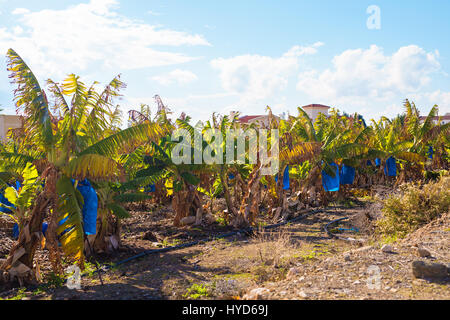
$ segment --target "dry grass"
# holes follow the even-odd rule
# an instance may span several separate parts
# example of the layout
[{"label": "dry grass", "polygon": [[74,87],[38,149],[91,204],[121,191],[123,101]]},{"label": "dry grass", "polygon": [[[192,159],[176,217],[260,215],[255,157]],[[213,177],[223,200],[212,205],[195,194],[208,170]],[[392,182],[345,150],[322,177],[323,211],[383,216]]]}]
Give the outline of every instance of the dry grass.
[{"label": "dry grass", "polygon": [[251,243],[246,250],[254,265],[250,270],[252,274],[254,274],[259,282],[272,281],[278,281],[284,279],[289,268],[298,260],[298,245],[292,240],[292,236],[289,232],[287,226],[274,232],[263,231],[259,233],[252,239]]},{"label": "dry grass", "polygon": [[384,215],[377,223],[377,228],[380,233],[397,236],[401,238],[413,231],[439,217],[450,210],[450,176],[444,176],[438,181],[419,186],[412,184],[407,184],[401,187],[402,191],[399,195],[394,195],[389,197],[383,201],[384,207],[382,210]]},{"label": "dry grass", "polygon": [[298,246],[293,242],[292,237],[287,227],[283,227],[274,232],[269,232],[265,231],[259,232],[253,240],[254,248],[256,251],[261,264],[269,266],[282,267],[290,264],[298,249]]}]

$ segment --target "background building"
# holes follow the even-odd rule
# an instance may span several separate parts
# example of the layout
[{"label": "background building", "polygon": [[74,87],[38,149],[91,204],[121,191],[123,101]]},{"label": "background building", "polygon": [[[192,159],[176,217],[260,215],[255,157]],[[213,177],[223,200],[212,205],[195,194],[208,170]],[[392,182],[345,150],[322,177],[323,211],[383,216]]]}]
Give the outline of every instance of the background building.
[{"label": "background building", "polygon": [[16,129],[22,127],[22,117],[17,115],[0,115],[0,138],[1,140],[5,140],[7,135],[7,132],[11,129]]},{"label": "background building", "polygon": [[[252,116],[247,115],[238,119],[241,124],[252,124],[254,123],[261,124],[266,127],[269,126],[269,116],[267,115],[250,115]],[[273,115],[273,116],[279,123],[280,118],[277,116]]]},{"label": "background building", "polygon": [[325,114],[323,115],[328,116],[329,113],[328,112],[330,108],[331,107],[327,106],[319,104],[309,104],[311,105],[303,106],[302,108],[308,115],[312,121],[314,123],[320,113]]},{"label": "background building", "polygon": [[[440,118],[441,123],[440,121],[441,126],[442,125],[446,124],[450,122],[450,113],[446,113],[445,115],[441,116],[437,116],[432,118],[433,121],[436,125],[438,122]],[[426,120],[427,116],[422,116],[421,115],[420,120],[422,123]]]}]

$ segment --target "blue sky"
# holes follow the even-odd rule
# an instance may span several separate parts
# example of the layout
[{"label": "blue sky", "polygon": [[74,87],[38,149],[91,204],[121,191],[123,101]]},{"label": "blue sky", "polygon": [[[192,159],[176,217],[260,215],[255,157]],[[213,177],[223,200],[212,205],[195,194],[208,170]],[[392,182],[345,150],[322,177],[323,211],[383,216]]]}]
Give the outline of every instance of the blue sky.
[{"label": "blue sky", "polygon": [[[441,115],[450,111],[450,42],[450,2],[445,0],[423,1],[371,1],[357,0],[329,1],[255,1],[199,1],[88,0],[82,1],[30,0],[0,1],[0,51],[3,55],[11,46],[26,60],[44,86],[46,78],[61,82],[68,73],[76,73],[87,83],[97,80],[104,84],[120,72],[128,86],[120,103],[124,112],[138,107],[141,102],[154,106],[153,96],[158,93],[177,116],[184,111],[195,119],[206,119],[214,112],[225,114],[239,110],[243,114],[263,114],[268,104],[277,115],[283,112],[296,113],[296,107],[312,103],[327,104],[349,113],[359,112],[369,119],[383,115],[394,116],[402,111],[402,103],[405,98],[415,101],[424,114],[435,104],[439,105]],[[0,60],[0,103],[5,113],[13,114],[12,87],[7,77],[4,55]],[[369,29],[366,24],[370,15],[366,10],[371,5],[379,6],[381,15],[381,29]]]}]

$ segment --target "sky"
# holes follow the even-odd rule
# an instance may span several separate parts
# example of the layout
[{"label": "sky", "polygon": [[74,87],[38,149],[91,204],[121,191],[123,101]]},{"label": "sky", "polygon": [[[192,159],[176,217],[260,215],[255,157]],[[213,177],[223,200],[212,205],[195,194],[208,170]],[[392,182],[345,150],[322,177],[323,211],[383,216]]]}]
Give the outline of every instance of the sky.
[{"label": "sky", "polygon": [[127,111],[139,108],[141,103],[149,104],[155,110],[154,96],[158,94],[177,118],[183,111],[195,120],[207,120],[214,111],[223,115],[238,110],[243,115],[264,114],[268,105],[275,114],[297,114],[297,107],[314,103],[325,104],[348,113],[358,112],[368,120],[385,116],[392,117],[403,112],[403,101],[407,98],[415,102],[421,112],[426,115],[436,103],[442,115],[450,111],[450,0],[421,1],[307,0],[236,0],[218,1],[196,0],[92,0],[76,1],[54,0],[0,0],[0,106],[5,114],[14,114],[13,86],[7,76],[5,53],[12,47],[28,64],[44,87],[48,78],[61,83],[68,74],[75,73],[88,85],[95,81],[105,85],[119,73],[127,85],[119,102],[126,120]]}]

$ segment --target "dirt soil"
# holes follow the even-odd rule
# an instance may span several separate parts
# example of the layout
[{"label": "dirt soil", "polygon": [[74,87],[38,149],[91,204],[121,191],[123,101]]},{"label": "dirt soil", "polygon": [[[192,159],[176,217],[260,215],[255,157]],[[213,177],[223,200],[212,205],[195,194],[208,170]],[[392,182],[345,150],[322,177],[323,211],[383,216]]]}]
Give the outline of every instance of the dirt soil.
[{"label": "dirt soil", "polygon": [[[0,287],[0,299],[105,299],[109,300],[150,299],[241,299],[254,288],[261,288],[266,293],[257,298],[270,299],[450,299],[449,280],[435,281],[416,279],[411,272],[411,261],[420,260],[450,264],[450,214],[443,215],[440,219],[416,231],[405,239],[391,243],[394,250],[388,254],[380,249],[387,242],[374,238],[372,222],[377,207],[361,205],[353,208],[330,207],[319,213],[306,217],[302,220],[272,231],[256,233],[250,236],[239,234],[230,238],[201,243],[189,248],[146,256],[101,273],[101,278],[94,272],[95,268],[92,263],[83,277],[80,290],[66,288],[59,279],[51,276],[48,265],[44,263],[41,267],[47,274],[47,284],[23,289]],[[102,264],[116,262],[147,250],[205,238],[233,230],[217,223],[193,227],[176,228],[172,226],[173,213],[166,207],[152,208],[150,212],[136,206],[131,218],[124,221],[122,228],[122,245],[119,251],[113,254],[101,254],[94,257]],[[0,259],[5,258],[13,241],[10,237],[11,226],[4,219],[0,221]],[[333,220],[345,217],[350,219],[337,226],[330,226],[331,230],[354,241],[346,241],[333,238],[324,231],[324,226]],[[433,255],[429,258],[418,258],[416,245],[426,247]],[[374,275],[370,270],[379,270],[379,282],[370,282]],[[38,258],[44,258],[47,252],[43,250],[38,252]],[[367,282],[379,284],[369,287]]]}]

